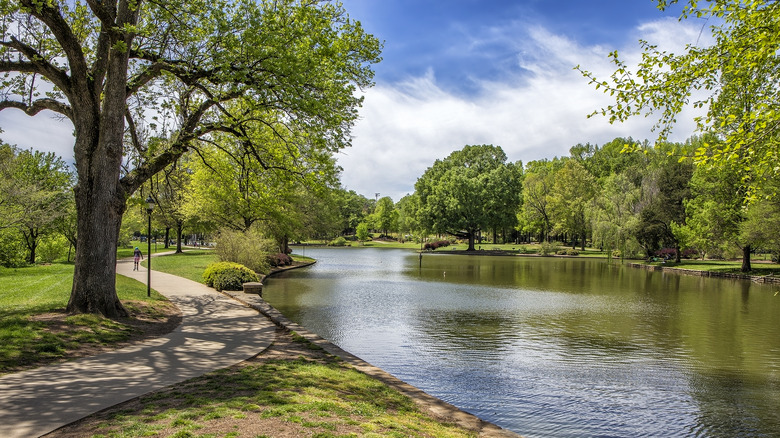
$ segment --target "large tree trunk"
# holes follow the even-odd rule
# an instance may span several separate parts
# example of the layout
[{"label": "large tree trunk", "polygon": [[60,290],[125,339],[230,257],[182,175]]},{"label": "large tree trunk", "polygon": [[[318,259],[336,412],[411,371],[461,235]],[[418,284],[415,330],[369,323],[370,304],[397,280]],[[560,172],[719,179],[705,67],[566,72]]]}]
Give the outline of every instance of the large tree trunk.
[{"label": "large tree trunk", "polygon": [[473,232],[469,232],[468,235],[468,251],[475,251],[475,233]]},{"label": "large tree trunk", "polygon": [[127,312],[119,301],[115,288],[117,243],[124,204],[119,207],[104,194],[95,194],[80,187],[76,194],[79,226],[79,244],[76,251],[73,285],[67,311],[73,313],[99,313],[110,318],[127,316]]},{"label": "large tree trunk", "polygon": [[164,244],[164,248],[167,249],[169,248],[170,234],[171,227],[170,226],[166,226],[165,231],[165,237]]},{"label": "large tree trunk", "polygon": [[749,272],[752,270],[751,263],[751,245],[746,245],[743,249],[743,257],[742,261],[741,272]]},{"label": "large tree trunk", "polygon": [[[73,96],[69,97],[74,109],[73,119],[76,136],[74,151],[78,182],[74,189],[77,213],[77,234],[79,241],[76,251],[73,285],[67,311],[75,313],[99,313],[110,318],[128,316],[127,312],[118,299],[116,292],[116,252],[122,216],[126,207],[126,197],[130,195],[120,183],[120,172],[123,155],[123,146],[125,123],[128,52],[112,48],[100,55],[107,56],[105,82],[102,88],[95,88],[83,78],[74,74],[77,80]],[[131,24],[135,23],[132,10],[126,9],[127,3],[121,3],[118,12]],[[124,36],[125,47],[130,47],[131,37]]]}]

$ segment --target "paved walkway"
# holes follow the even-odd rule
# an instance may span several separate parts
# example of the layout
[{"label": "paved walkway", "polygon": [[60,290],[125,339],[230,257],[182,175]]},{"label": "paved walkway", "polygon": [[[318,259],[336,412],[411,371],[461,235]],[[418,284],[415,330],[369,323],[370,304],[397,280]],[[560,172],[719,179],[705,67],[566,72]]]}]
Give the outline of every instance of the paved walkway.
[{"label": "paved walkway", "polygon": [[[199,283],[168,274],[152,271],[151,282],[153,288],[167,297],[182,310],[183,323],[168,335],[137,345],[87,358],[0,377],[0,438],[37,437],[98,411],[149,392],[238,363],[263,351],[274,339],[275,326],[269,319]],[[117,272],[146,283],[147,271],[143,267],[138,271],[132,271],[132,259],[118,261]]]}]

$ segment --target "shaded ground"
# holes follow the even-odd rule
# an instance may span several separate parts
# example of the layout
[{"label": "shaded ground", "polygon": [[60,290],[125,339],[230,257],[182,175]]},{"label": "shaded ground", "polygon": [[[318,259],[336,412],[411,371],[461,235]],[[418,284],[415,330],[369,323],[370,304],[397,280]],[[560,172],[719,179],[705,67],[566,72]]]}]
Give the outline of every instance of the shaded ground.
[{"label": "shaded ground", "polygon": [[[238,365],[120,404],[50,433],[47,438],[98,436],[169,436],[248,437],[424,436],[476,436],[475,432],[444,424],[418,413],[414,403],[410,399],[363,375],[347,378],[346,384],[339,377],[352,373],[359,374],[338,359],[286,329],[277,329],[275,343],[261,354]],[[327,392],[334,392],[335,398],[328,399]]]},{"label": "shaded ground", "polygon": [[[180,310],[170,302],[157,302],[152,306],[142,301],[122,301],[131,316],[110,321],[102,317],[103,323],[88,325],[66,321],[71,315],[63,310],[29,316],[30,321],[44,324],[43,332],[53,334],[67,346],[64,351],[56,355],[36,354],[34,360],[14,364],[10,361],[3,368],[0,374],[11,373],[90,356],[119,349],[170,333],[182,322],[182,316]],[[96,342],[81,342],[85,331],[106,330],[113,330],[118,341]],[[115,336],[104,336],[110,340]]]}]

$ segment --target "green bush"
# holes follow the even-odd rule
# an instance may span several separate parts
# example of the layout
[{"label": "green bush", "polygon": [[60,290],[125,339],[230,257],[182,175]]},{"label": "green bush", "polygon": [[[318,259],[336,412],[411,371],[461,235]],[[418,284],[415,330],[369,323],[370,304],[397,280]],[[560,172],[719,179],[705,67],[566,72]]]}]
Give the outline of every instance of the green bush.
[{"label": "green bush", "polygon": [[543,256],[547,256],[558,253],[559,246],[555,244],[545,241],[541,243],[540,248],[540,254]]},{"label": "green bush", "polygon": [[242,290],[244,282],[256,282],[260,280],[255,272],[245,266],[231,262],[216,262],[207,266],[203,274],[203,279],[208,286],[213,287],[218,291],[227,290]]},{"label": "green bush", "polygon": [[337,246],[339,247],[344,246],[348,246],[347,240],[343,237],[339,237],[335,239],[328,243],[328,246]]},{"label": "green bush", "polygon": [[216,245],[215,252],[219,260],[225,262],[231,262],[243,265],[255,272],[266,274],[270,271],[270,266],[267,259],[267,255],[277,253],[278,250],[273,242],[268,239],[264,239],[258,234],[254,232],[242,232],[225,229],[220,231],[216,241]]},{"label": "green bush", "polygon": [[0,265],[7,267],[19,267],[27,265],[28,251],[21,237],[21,234],[15,228],[8,228],[10,229],[0,230],[0,244],[4,250],[0,252]]},{"label": "green bush", "polygon": [[42,238],[36,251],[36,255],[40,262],[47,263],[51,263],[66,256],[69,246],[68,240],[63,235],[49,235]]}]

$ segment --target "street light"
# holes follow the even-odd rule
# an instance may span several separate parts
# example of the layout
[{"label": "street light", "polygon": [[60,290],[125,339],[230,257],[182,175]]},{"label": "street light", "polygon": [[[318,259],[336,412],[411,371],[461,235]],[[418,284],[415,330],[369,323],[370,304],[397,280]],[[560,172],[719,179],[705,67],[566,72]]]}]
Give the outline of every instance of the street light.
[{"label": "street light", "polygon": [[148,246],[147,251],[147,297],[151,296],[150,290],[151,272],[151,216],[155,206],[155,203],[151,196],[148,196],[146,200],[146,210],[148,214],[148,225],[147,242]]}]

